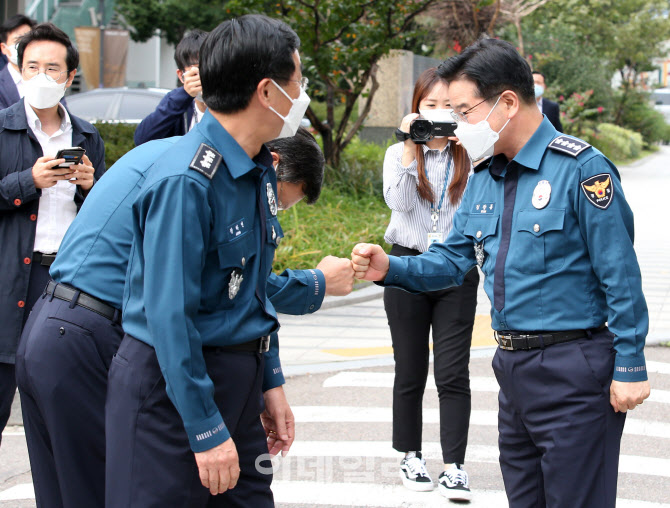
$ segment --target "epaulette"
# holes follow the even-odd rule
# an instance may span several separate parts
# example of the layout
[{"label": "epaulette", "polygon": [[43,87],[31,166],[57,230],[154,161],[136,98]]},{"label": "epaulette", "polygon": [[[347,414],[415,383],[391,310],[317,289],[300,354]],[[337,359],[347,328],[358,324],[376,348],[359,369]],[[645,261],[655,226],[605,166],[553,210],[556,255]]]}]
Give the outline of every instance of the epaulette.
[{"label": "epaulette", "polygon": [[548,146],[551,149],[562,152],[575,157],[585,150],[591,147],[591,145],[581,140],[567,136],[561,135],[553,140]]},{"label": "epaulette", "polygon": [[221,154],[211,147],[204,143],[201,143],[196,153],[189,166],[189,168],[197,171],[204,175],[211,180],[214,176],[222,160]]}]

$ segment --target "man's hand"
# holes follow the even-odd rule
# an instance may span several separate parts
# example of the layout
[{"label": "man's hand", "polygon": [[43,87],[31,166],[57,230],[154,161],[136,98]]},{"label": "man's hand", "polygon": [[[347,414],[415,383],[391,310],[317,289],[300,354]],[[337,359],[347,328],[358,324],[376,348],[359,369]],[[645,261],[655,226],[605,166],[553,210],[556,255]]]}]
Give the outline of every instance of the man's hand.
[{"label": "man's hand", "polygon": [[195,452],[195,458],[199,471],[199,475],[203,486],[209,489],[212,495],[224,493],[226,490],[234,488],[238,480],[240,473],[239,460],[235,445],[231,437],[227,441],[211,449],[204,452]]},{"label": "man's hand", "polygon": [[195,98],[198,94],[202,92],[202,88],[199,73],[199,68],[196,66],[192,66],[188,71],[184,72],[183,77],[184,90],[191,96]]},{"label": "man's hand", "polygon": [[650,394],[650,386],[648,381],[632,382],[622,382],[613,380],[610,389],[610,402],[615,412],[626,412],[633,409],[644,401]]},{"label": "man's hand", "polygon": [[55,159],[49,156],[45,156],[38,158],[32,169],[32,174],[35,187],[39,189],[53,187],[59,180],[68,180],[73,177],[73,171],[70,167],[54,169],[55,166],[66,162],[65,159]]},{"label": "man's hand", "polygon": [[371,281],[380,281],[385,279],[389,269],[389,257],[379,245],[361,243],[356,245],[352,252],[352,263],[355,273],[355,278]]},{"label": "man's hand", "polygon": [[295,422],[294,417],[286,398],[282,386],[280,386],[269,390],[264,393],[264,398],[266,409],[261,415],[261,420],[266,433],[268,446],[268,451],[270,455],[275,456],[281,451],[283,457],[287,454],[294,440],[295,434]]},{"label": "man's hand", "polygon": [[339,296],[345,296],[352,292],[354,281],[354,271],[350,260],[329,255],[322,259],[316,268],[322,271],[324,275],[326,283],[326,295]]},{"label": "man's hand", "polygon": [[87,191],[92,188],[94,181],[94,175],[95,171],[90,160],[87,155],[84,155],[81,160],[80,164],[71,166],[70,170],[74,172],[73,176],[77,179],[72,181],[73,184],[80,186],[82,190]]}]

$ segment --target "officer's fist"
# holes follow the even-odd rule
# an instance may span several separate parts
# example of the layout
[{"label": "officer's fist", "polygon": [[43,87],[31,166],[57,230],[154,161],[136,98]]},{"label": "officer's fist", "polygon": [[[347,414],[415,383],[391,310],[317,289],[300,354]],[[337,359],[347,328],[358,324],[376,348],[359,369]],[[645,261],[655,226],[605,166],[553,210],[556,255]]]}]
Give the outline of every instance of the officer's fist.
[{"label": "officer's fist", "polygon": [[352,291],[354,282],[354,271],[350,260],[333,256],[327,256],[315,267],[322,271],[324,275],[326,283],[325,295],[342,296],[348,295]]},{"label": "officer's fist", "polygon": [[382,281],[386,276],[389,269],[389,257],[379,245],[361,243],[356,245],[352,252],[352,263],[355,273],[356,278],[372,281]]}]

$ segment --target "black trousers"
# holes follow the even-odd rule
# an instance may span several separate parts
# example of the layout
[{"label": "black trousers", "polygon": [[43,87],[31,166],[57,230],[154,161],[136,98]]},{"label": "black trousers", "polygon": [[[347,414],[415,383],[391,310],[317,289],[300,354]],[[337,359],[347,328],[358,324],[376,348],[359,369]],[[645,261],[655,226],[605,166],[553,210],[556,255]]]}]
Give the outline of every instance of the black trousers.
[{"label": "black trousers", "polygon": [[17,355],[16,371],[22,405],[23,418],[38,508],[87,508],[104,506],[105,450],[105,424],[104,410],[109,366],[123,335],[119,316],[113,321],[80,306],[45,295],[37,301],[30,319],[25,328]]},{"label": "black trousers", "polygon": [[266,436],[259,417],[264,408],[262,386],[264,357],[258,353],[203,350],[208,373],[215,387],[214,398],[237,449],[242,473],[235,488],[214,497],[201,483],[196,462],[179,414],[167,395],[165,383],[154,348],[126,334],[110,368],[106,410],[107,447],[106,508],[216,508],[270,508],[275,505],[270,487],[272,476],[269,460],[264,460],[267,450]]},{"label": "black trousers", "polygon": [[[395,378],[393,392],[393,448],[402,452],[422,450],[422,403],[429,367],[429,339],[432,326],[435,381],[438,393],[440,412],[440,438],[444,463],[464,463],[471,410],[471,399],[469,373],[469,360],[476,305],[479,274],[475,267],[466,275],[462,285],[444,290],[416,294],[412,294],[396,288],[385,288],[384,303],[391,332],[395,363]],[[395,245],[391,251],[392,255],[417,255],[418,251]]]},{"label": "black trousers", "polygon": [[[17,388],[16,380],[15,365],[7,363],[0,363],[0,439],[11,413],[11,408]],[[43,292],[49,280],[49,267],[37,263],[31,265],[31,269],[27,294],[22,322],[24,328],[34,305]]]},{"label": "black trousers", "polygon": [[507,351],[498,349],[493,360],[493,368],[500,386],[499,399],[499,437],[500,463],[510,508],[615,508],[620,442],[626,413],[615,413],[609,402],[609,392],[614,366],[613,334],[605,329],[593,334],[592,339],[582,339],[526,351]]}]

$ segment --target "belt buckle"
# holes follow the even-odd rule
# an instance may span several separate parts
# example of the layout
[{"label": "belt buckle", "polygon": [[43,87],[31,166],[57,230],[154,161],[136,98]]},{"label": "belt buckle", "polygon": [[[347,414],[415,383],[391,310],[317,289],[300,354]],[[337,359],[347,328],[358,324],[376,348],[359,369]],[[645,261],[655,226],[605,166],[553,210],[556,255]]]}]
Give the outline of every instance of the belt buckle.
[{"label": "belt buckle", "polygon": [[270,336],[268,335],[269,336],[264,336],[259,339],[259,346],[258,353],[262,354],[268,351],[269,351],[270,343]]},{"label": "belt buckle", "polygon": [[504,350],[515,350],[512,343],[512,339],[511,335],[505,335],[500,333],[496,331],[494,336],[500,348]]}]

